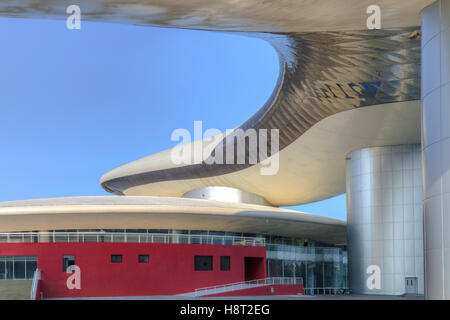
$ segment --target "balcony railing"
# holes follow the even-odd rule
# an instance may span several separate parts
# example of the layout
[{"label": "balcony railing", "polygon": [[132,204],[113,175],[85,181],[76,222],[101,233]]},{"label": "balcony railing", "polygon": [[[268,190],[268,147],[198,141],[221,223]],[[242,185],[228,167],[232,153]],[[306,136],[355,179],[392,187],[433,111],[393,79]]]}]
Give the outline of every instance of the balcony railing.
[{"label": "balcony railing", "polygon": [[36,300],[38,292],[37,292],[40,279],[41,276],[40,271],[39,269],[36,269],[34,273],[33,278],[32,285],[30,293],[30,299],[32,300]]},{"label": "balcony railing", "polygon": [[351,290],[349,288],[343,287],[318,287],[316,288],[304,288],[304,294],[307,295],[344,295],[351,294]]},{"label": "balcony railing", "polygon": [[125,233],[107,232],[103,233],[97,232],[11,232],[9,233],[0,233],[0,243],[36,243],[40,242],[49,243],[74,243],[97,242],[122,243],[163,243],[192,244],[227,245],[258,246],[265,246],[265,239],[256,237],[225,236],[219,235],[202,235],[180,234],[144,233]]}]

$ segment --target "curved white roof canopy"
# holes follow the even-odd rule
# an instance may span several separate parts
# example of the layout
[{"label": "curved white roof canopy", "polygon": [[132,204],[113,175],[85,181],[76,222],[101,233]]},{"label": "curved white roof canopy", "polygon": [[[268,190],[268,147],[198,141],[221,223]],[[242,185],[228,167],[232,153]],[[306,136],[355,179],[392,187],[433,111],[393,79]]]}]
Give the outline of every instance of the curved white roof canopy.
[{"label": "curved white roof canopy", "polygon": [[318,241],[329,244],[344,244],[346,240],[346,222],[296,211],[263,206],[203,200],[165,197],[127,197],[107,196],[105,197],[82,197],[60,198],[28,200],[5,202],[0,203],[0,232],[82,229],[146,229],[203,230],[240,232],[304,238]]},{"label": "curved white roof canopy", "polygon": [[[420,14],[421,10],[436,0],[294,0],[269,0],[265,1],[255,0],[235,1],[223,0],[90,0],[78,2],[82,10],[82,19],[92,21],[108,22],[181,28],[212,30],[264,32],[308,32],[354,30],[362,30],[366,29],[367,8],[371,5],[379,5],[382,11],[382,28],[391,28],[415,26],[420,25]],[[76,4],[73,0],[11,0],[0,2],[0,15],[9,17],[32,18],[50,18],[67,19],[66,9],[69,5]]]},{"label": "curved white roof canopy", "polygon": [[[229,186],[262,196],[270,203],[277,206],[286,206],[317,201],[341,194],[345,192],[345,175],[346,155],[350,152],[364,147],[420,143],[420,101],[410,101],[362,108],[342,112],[322,120],[279,153],[280,169],[277,175],[265,176],[260,175],[260,164],[232,173],[213,177],[182,180],[165,181],[136,186],[123,191],[127,195],[147,195],[180,197],[188,191],[210,185],[215,186]],[[114,177],[157,170],[166,163],[170,163],[170,149],[136,161],[113,170],[102,177],[102,182]]]}]

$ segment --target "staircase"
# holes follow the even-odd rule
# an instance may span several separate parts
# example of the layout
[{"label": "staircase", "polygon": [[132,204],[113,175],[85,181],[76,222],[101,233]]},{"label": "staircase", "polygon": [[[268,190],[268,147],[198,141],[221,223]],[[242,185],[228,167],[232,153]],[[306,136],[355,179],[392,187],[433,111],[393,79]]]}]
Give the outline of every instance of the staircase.
[{"label": "staircase", "polygon": [[30,292],[32,284],[32,280],[0,280],[0,300],[30,300]]}]

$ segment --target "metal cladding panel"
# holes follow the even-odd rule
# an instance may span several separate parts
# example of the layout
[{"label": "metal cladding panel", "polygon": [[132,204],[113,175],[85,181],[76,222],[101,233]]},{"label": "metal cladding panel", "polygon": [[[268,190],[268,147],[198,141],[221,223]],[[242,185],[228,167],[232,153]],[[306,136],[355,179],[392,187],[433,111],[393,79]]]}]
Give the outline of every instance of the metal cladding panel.
[{"label": "metal cladding panel", "polygon": [[[424,293],[423,250],[423,234],[420,230],[423,226],[420,212],[422,212],[422,180],[413,178],[421,173],[421,150],[420,145],[404,145],[361,149],[350,153],[347,160],[348,234],[349,275],[351,288],[357,293],[370,294],[386,294],[399,295],[405,293],[405,282],[407,277],[416,278],[418,286],[418,293]],[[380,270],[381,288],[370,289],[366,283],[369,275],[367,271],[370,266],[378,266]]]},{"label": "metal cladding panel", "polygon": [[449,122],[450,110],[450,0],[441,0],[424,9],[422,16],[422,30],[423,34],[422,43],[423,60],[422,97],[423,101],[422,116],[423,131],[422,131],[424,199],[425,281],[425,294],[427,299],[450,299],[450,235],[448,231],[450,227],[450,130]]}]

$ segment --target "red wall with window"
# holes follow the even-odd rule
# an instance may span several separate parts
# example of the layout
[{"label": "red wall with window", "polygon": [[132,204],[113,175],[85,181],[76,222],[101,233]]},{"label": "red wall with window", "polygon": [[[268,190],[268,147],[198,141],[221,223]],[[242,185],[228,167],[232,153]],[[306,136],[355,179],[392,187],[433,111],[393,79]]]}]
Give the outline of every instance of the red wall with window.
[{"label": "red wall with window", "polygon": [[[38,267],[41,271],[41,285],[44,298],[65,297],[91,297],[169,295],[191,292],[198,288],[236,282],[245,281],[245,257],[254,257],[263,259],[260,269],[254,271],[261,275],[266,276],[265,247],[232,246],[220,245],[176,244],[103,243],[9,243],[0,245],[0,256],[34,255],[38,257]],[[81,289],[68,290],[66,282],[70,274],[63,272],[63,255],[75,255],[75,264],[81,268]],[[195,255],[213,256],[213,271],[194,271],[194,259]],[[230,256],[230,271],[220,271],[220,256]],[[122,263],[111,263],[111,255],[121,254],[123,258]],[[138,263],[138,255],[149,255],[149,263]]]}]

